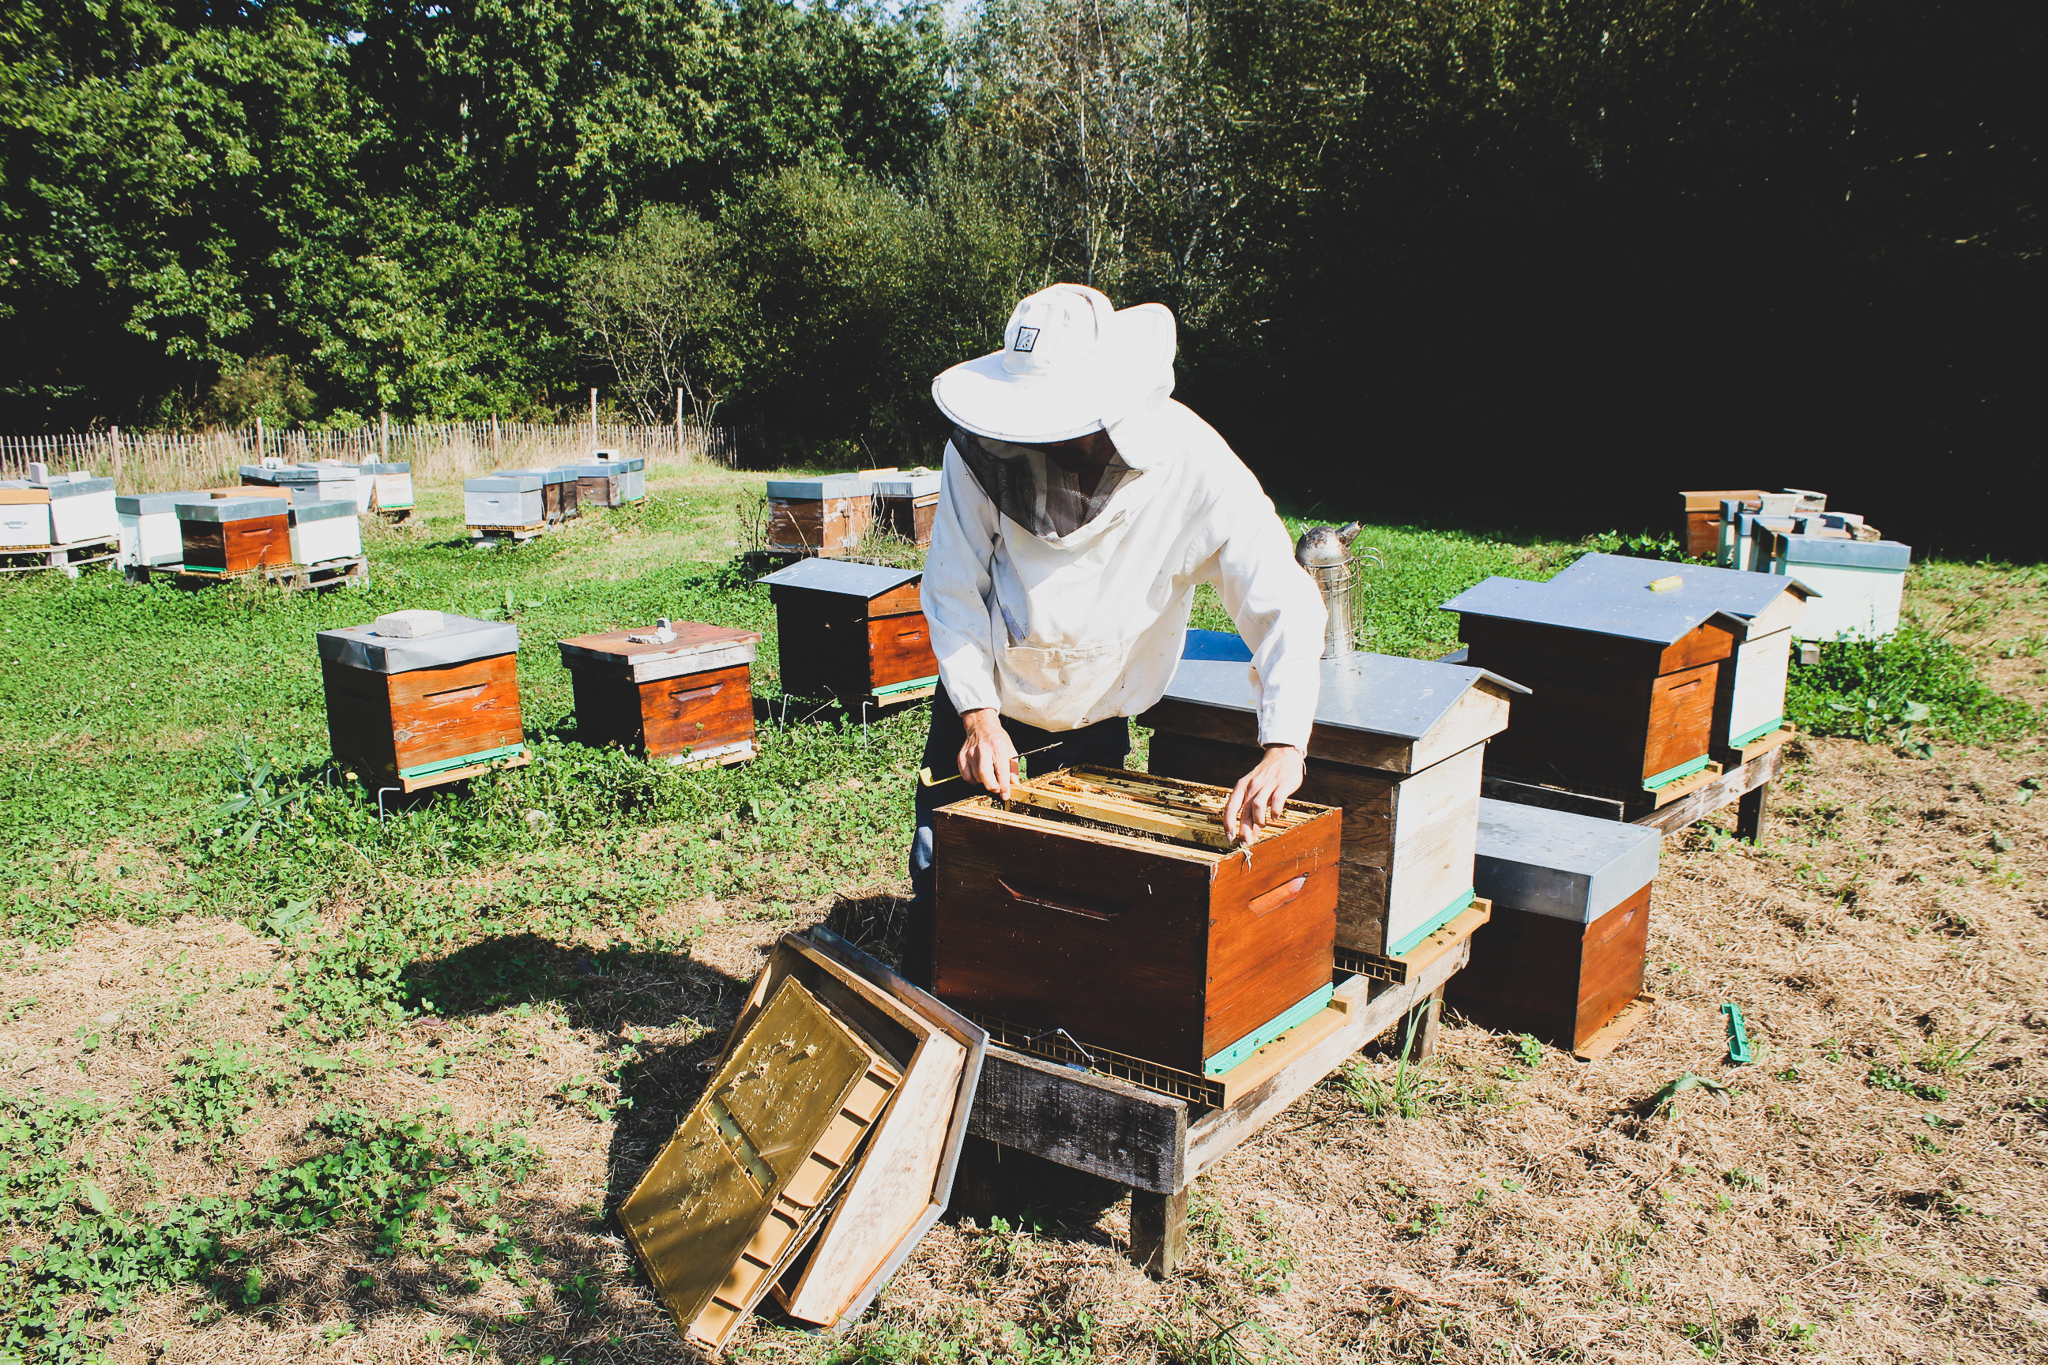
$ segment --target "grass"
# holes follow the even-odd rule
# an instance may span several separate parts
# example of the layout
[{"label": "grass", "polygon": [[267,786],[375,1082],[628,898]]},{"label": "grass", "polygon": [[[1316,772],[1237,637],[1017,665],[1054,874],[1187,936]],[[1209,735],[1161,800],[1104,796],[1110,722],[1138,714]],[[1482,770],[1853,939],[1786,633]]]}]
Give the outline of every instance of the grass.
[{"label": "grass", "polygon": [[[225,1349],[224,1323],[317,1348],[388,1330],[368,1352],[530,1360],[617,1356],[614,1321],[657,1321],[604,1212],[672,1125],[735,997],[775,932],[899,895],[923,710],[871,722],[781,694],[772,606],[733,562],[760,474],[656,469],[649,500],[513,549],[478,548],[461,533],[457,489],[424,486],[418,524],[368,528],[371,586],[325,596],[136,586],[107,576],[0,583],[0,894],[11,932],[0,944],[11,1079],[0,1081],[0,1220],[15,1251],[0,1273],[0,1361],[93,1361],[140,1317]],[[1065,1276],[1077,1254],[1067,1235],[1004,1225],[959,1238],[979,1291],[927,1313],[887,1300],[865,1328],[833,1343],[762,1329],[747,1351],[807,1360],[1290,1359],[1290,1304],[1331,1253],[1266,1206],[1198,1197],[1199,1268],[1127,1323],[1104,1320],[1117,1299],[1012,1293]],[[377,808],[352,773],[330,762],[313,633],[410,606],[516,621],[522,706],[533,765]],[[773,709],[753,764],[688,773],[580,744],[556,639],[666,616],[762,629],[754,691]],[[2024,738],[2016,712],[1971,669],[2033,665],[2026,632],[1980,612],[1856,664],[1846,651],[1803,681],[1805,703],[1888,745],[1911,723],[1957,740]],[[1437,604],[1490,574],[1545,578],[1585,547],[1370,525],[1358,606],[1370,648],[1431,658],[1456,646],[1456,623]],[[1334,1084],[1333,1142],[1372,1146],[1447,1125],[1507,1122],[1562,1074],[1534,1038],[1507,1039],[1460,1080],[1444,1061],[1412,1062],[1412,1032],[1387,1066],[1358,1062]],[[1441,1245],[1538,1197],[1518,1179],[1482,1200],[1410,1176],[1363,1185],[1393,1247]],[[1996,1050],[1979,1028],[1906,1062],[1842,1068],[1844,1085],[1892,1103],[1936,1103],[1981,1084]],[[1490,1343],[1438,1320],[1379,1342],[1389,1357],[1482,1358]],[[1721,1351],[1740,1333],[1694,1306],[1665,1325],[1672,1340]],[[2026,840],[1986,829],[1973,845],[2024,862]],[[1817,792],[1787,795],[1788,811],[1858,810]],[[1229,628],[1214,593],[1203,591],[1194,624]],[[1717,1185],[1746,1195],[1761,1155]],[[1959,602],[1980,578],[1936,566]],[[1673,1129],[1726,1106],[1673,1105]],[[2021,777],[2014,810],[2039,787]]]}]

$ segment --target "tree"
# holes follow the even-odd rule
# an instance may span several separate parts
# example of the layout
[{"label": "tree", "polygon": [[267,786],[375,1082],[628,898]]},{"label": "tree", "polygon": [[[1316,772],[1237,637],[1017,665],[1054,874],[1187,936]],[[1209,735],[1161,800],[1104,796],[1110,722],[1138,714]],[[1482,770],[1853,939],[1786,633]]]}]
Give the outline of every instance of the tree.
[{"label": "tree", "polygon": [[635,225],[607,248],[580,263],[572,285],[571,317],[589,340],[591,357],[609,367],[641,422],[652,425],[665,421],[669,402],[680,389],[687,397],[695,423],[709,427],[730,383],[735,365],[728,338],[735,321],[736,297],[716,227],[685,209],[657,204],[643,211]]}]

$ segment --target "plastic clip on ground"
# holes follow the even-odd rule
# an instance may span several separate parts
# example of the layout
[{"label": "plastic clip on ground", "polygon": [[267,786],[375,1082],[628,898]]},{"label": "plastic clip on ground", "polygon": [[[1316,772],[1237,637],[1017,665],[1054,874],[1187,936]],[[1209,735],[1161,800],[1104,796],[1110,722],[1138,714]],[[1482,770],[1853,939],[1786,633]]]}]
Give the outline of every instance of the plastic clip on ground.
[{"label": "plastic clip on ground", "polygon": [[1736,1064],[1747,1065],[1754,1061],[1740,1007],[1733,1003],[1724,1003],[1720,1008],[1727,1019],[1728,1053],[1730,1061]]}]

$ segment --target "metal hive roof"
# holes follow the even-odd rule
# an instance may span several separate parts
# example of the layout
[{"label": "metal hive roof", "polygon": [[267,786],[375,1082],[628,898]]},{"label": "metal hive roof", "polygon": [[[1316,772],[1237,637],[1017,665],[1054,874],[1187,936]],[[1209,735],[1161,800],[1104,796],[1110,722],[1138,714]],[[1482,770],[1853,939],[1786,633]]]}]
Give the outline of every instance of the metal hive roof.
[{"label": "metal hive roof", "polygon": [[1750,619],[1767,609],[1782,593],[1794,589],[1810,597],[1821,595],[1799,580],[1780,575],[1702,565],[1682,564],[1590,552],[1552,578],[1552,584],[1568,581],[1588,584],[1626,594],[1644,591],[1650,582],[1676,574],[1685,581],[1672,595],[1691,594],[1695,602],[1706,601],[1731,614]]},{"label": "metal hive roof", "polygon": [[812,556],[758,580],[761,584],[848,595],[869,599],[921,577],[922,569],[908,569]]},{"label": "metal hive roof", "polygon": [[[1529,689],[1479,668],[1376,654],[1358,653],[1321,661],[1322,687],[1315,718],[1317,724],[1417,741],[1430,732],[1475,683],[1485,679],[1525,695]],[[1252,713],[1258,710],[1259,693],[1246,662],[1184,657],[1165,693],[1166,698]]]}]

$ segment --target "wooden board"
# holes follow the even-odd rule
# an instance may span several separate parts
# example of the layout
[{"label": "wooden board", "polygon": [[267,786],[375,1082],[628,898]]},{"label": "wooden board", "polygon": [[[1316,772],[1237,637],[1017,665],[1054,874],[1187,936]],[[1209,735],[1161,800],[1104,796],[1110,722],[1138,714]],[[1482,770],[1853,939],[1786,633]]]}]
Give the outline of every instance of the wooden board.
[{"label": "wooden board", "polygon": [[1717,762],[1709,761],[1704,768],[1684,778],[1667,783],[1648,795],[1649,806],[1653,809],[1659,809],[1679,801],[1688,795],[1716,781],[1722,776],[1723,766]]},{"label": "wooden board", "polygon": [[1649,884],[1589,925],[1496,904],[1489,927],[1473,937],[1470,965],[1446,984],[1446,1001],[1483,1026],[1502,1031],[1530,1033],[1566,1050],[1576,1050],[1642,992],[1651,888]]},{"label": "wooden board", "polygon": [[869,534],[873,519],[873,497],[864,493],[852,496],[818,499],[768,499],[769,519],[765,540],[769,549],[806,551],[829,557],[842,555],[854,549]]},{"label": "wooden board", "polygon": [[[1307,751],[1309,758],[1397,775],[1420,771],[1506,730],[1512,693],[1489,679],[1480,679],[1427,734],[1415,740],[1324,724],[1313,725]],[[1140,721],[1156,730],[1154,746],[1169,735],[1260,751],[1257,716],[1249,713],[1167,697],[1146,711]]]},{"label": "wooden board", "polygon": [[1734,770],[1789,742],[1797,735],[1796,726],[1788,722],[1777,730],[1737,750],[1720,750],[1717,755],[1722,764],[1724,772]]},{"label": "wooden board", "polygon": [[930,545],[939,496],[935,493],[916,498],[887,496],[878,498],[883,522],[889,531],[921,547]]},{"label": "wooden board", "polygon": [[1595,1061],[1607,1057],[1638,1028],[1654,1015],[1656,1002],[1652,996],[1642,995],[1625,1005],[1602,1027],[1584,1040],[1574,1050],[1573,1055],[1580,1061]]},{"label": "wooden board", "polygon": [[1720,663],[1712,662],[1659,676],[1652,681],[1648,731],[1643,749],[1641,778],[1645,779],[1671,770],[1708,753],[1713,743],[1713,715]]},{"label": "wooden board", "polygon": [[523,735],[514,655],[506,655],[396,674],[382,674],[323,659],[322,672],[332,753],[383,785],[400,785],[403,771],[522,743]]},{"label": "wooden board", "polygon": [[[1259,1029],[1329,982],[1333,962],[1340,816],[1334,810],[1298,803],[1248,851],[1224,852],[1208,841],[1118,832],[1112,792],[1156,795],[1156,825],[1203,819],[1215,827],[1228,792],[1148,775],[1083,768],[1057,772],[1024,785],[1050,797],[1049,809],[975,796],[936,813],[936,994],[963,1010],[1045,1030],[1064,1029],[1080,1047],[1098,1046],[1200,1076],[1207,1060]],[[1059,801],[1093,794],[1085,814],[1057,810]]]},{"label": "wooden board", "polygon": [[570,669],[579,741],[596,745],[615,743],[654,758],[681,757],[688,753],[718,750],[755,739],[755,721],[750,684],[750,665],[739,665],[634,684],[582,666]]},{"label": "wooden board", "polygon": [[1734,802],[1744,795],[1769,783],[1777,776],[1783,753],[1782,747],[1774,747],[1742,767],[1717,774],[1681,798],[1649,814],[1635,818],[1634,823],[1657,828],[1667,836]]},{"label": "wooden board", "polygon": [[938,665],[932,645],[928,623],[922,612],[870,618],[867,624],[867,654],[868,660],[867,691],[871,694],[902,683],[933,677],[938,673]]},{"label": "wooden board", "polygon": [[879,690],[937,675],[938,665],[930,643],[929,626],[921,610],[901,610],[902,601],[918,599],[914,582],[869,602],[838,595],[777,590],[778,642],[783,690],[797,696],[834,697],[846,703],[875,698]]},{"label": "wooden board", "polygon": [[292,564],[287,517],[283,514],[227,522],[180,522],[184,564],[236,574],[267,566],[288,566]]}]

